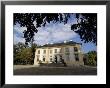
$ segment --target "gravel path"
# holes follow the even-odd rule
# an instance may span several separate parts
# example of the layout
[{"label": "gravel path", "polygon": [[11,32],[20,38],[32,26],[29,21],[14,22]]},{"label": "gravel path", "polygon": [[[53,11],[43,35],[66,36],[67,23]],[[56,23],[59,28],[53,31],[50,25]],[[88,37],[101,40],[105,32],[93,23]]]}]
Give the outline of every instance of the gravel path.
[{"label": "gravel path", "polygon": [[96,67],[82,66],[67,67],[43,67],[29,66],[14,66],[14,75],[97,75],[97,68]]}]

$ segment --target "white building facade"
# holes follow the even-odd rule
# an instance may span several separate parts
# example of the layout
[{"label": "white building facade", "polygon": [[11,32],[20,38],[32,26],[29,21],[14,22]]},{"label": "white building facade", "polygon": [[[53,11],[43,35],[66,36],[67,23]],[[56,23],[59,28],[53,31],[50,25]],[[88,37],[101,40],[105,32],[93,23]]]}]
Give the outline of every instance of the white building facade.
[{"label": "white building facade", "polygon": [[66,66],[81,65],[85,64],[83,62],[83,58],[81,50],[81,44],[73,42],[71,42],[67,43],[69,42],[65,43],[51,44],[49,44],[42,46],[36,48],[34,63],[34,65],[39,65],[39,63],[57,63],[55,64],[59,63],[63,63],[61,61],[63,58],[64,62],[68,65]]}]

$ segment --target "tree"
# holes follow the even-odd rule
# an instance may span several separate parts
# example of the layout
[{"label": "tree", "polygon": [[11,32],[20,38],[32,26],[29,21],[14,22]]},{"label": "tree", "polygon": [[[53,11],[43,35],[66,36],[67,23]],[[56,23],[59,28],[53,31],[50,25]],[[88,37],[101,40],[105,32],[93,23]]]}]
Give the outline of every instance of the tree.
[{"label": "tree", "polygon": [[24,44],[19,42],[18,44],[14,44],[14,64],[33,64],[33,55],[35,51],[35,47],[36,47],[34,43],[32,47],[34,48],[33,49],[30,47]]},{"label": "tree", "polygon": [[38,44],[32,43],[31,48],[32,58],[34,64],[35,53],[37,45]]},{"label": "tree", "polygon": [[[21,27],[24,26],[22,27],[27,27],[27,30],[24,31],[25,44],[27,44],[32,41],[33,41],[34,37],[34,33],[37,33],[38,31],[38,29],[36,28],[43,26],[47,25],[46,24],[46,23],[50,23],[52,21],[53,23],[58,22],[63,22],[65,24],[67,23],[69,18],[70,18],[72,14],[70,13],[14,13],[14,24],[19,23]],[[80,35],[80,38],[83,40],[81,41],[88,42],[92,42],[96,44],[97,44],[97,14],[93,13],[77,13],[79,14],[74,14],[76,15],[77,23],[72,25],[71,24],[71,29]],[[34,20],[36,23],[36,25],[33,24]]]},{"label": "tree", "polygon": [[76,14],[77,22],[77,24],[73,24],[71,27],[72,31],[73,30],[80,35],[80,37],[82,40],[83,41],[86,43],[87,42],[92,42],[96,44],[97,44],[97,14],[91,13],[93,14],[88,14],[84,13],[86,14]]},{"label": "tree", "polygon": [[24,64],[32,64],[33,59],[32,58],[32,53],[31,48],[25,48],[23,49],[22,49],[20,53],[18,54],[20,54],[19,58],[22,58],[20,59],[26,63]]},{"label": "tree", "polygon": [[14,59],[17,59],[17,56],[19,56],[18,53],[21,52],[22,49],[28,47],[28,46],[20,42],[18,44],[14,44]]},{"label": "tree", "polygon": [[87,53],[88,60],[88,64],[91,65],[96,65],[97,63],[97,52],[95,51],[91,51]]}]

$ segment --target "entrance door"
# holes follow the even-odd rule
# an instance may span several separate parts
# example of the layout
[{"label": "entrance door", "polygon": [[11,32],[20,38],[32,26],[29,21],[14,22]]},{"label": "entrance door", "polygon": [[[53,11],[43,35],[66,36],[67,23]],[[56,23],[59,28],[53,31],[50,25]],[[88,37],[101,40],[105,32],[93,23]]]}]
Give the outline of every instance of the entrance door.
[{"label": "entrance door", "polygon": [[55,56],[55,63],[57,63],[57,56]]},{"label": "entrance door", "polygon": [[59,60],[61,64],[62,61],[62,55],[59,55]]}]

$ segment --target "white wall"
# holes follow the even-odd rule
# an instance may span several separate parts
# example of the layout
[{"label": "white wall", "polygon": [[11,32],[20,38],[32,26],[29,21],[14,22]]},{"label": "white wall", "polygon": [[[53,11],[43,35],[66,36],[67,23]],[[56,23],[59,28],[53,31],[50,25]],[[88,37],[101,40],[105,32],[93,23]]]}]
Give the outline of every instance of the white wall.
[{"label": "white wall", "polygon": [[[43,57],[45,55],[46,56],[46,61],[50,61],[50,56],[52,56],[52,58],[54,62],[55,55],[57,56],[57,59],[59,61],[60,60],[60,57],[57,55],[62,53],[59,53],[61,48],[63,48],[62,58],[69,64],[77,63],[78,64],[78,63],[81,63],[82,59],[81,56],[79,57],[79,61],[77,61],[75,60],[75,55],[74,55],[74,48],[73,48],[74,46],[65,46],[65,47],[61,47],[61,48],[60,47],[44,48],[44,49],[40,49],[39,47],[38,49],[37,48],[35,53],[35,63],[36,63],[37,59],[36,55],[40,55],[39,60],[43,61]],[[66,57],[66,55],[65,55],[65,48],[67,47],[69,49],[69,58]],[[43,54],[43,51],[46,50],[46,54]],[[40,54],[37,54],[39,49],[40,50]],[[57,53],[55,53],[55,49],[57,49]],[[50,50],[52,50],[52,53],[50,54]],[[79,51],[78,53],[80,53]],[[80,50],[77,50],[80,51]],[[79,49],[79,48],[78,48]],[[47,55],[48,54],[48,55]]]}]

